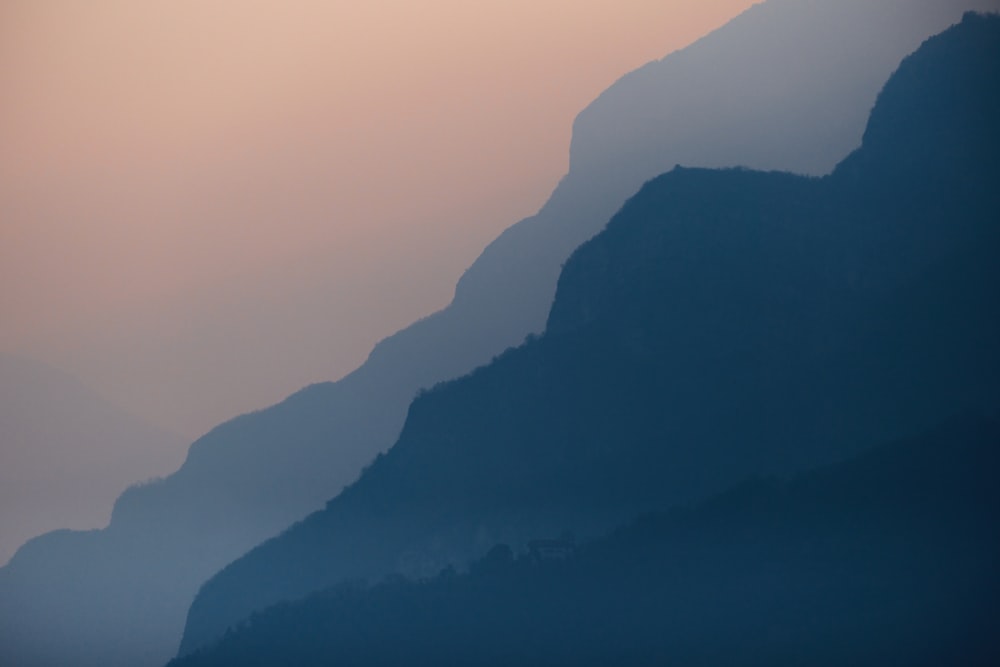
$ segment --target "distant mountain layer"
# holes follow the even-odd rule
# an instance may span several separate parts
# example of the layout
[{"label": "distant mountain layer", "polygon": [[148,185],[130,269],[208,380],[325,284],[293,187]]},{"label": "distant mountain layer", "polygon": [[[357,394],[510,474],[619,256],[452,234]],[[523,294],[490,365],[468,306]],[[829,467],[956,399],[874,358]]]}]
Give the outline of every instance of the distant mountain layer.
[{"label": "distant mountain layer", "polygon": [[55,529],[95,529],[107,525],[115,498],[135,480],[168,474],[180,466],[183,442],[180,437],[155,427],[119,409],[74,378],[36,361],[0,355],[0,563],[5,563],[26,540]]},{"label": "distant mountain layer", "polygon": [[702,498],[754,474],[786,473],[851,455],[856,448],[927,428],[955,413],[1000,407],[1000,189],[1000,17],[969,16],[903,61],[878,98],[860,148],[824,178],[738,170],[677,169],[650,182],[612,219],[605,231],[579,248],[562,272],[546,332],[464,378],[438,386],[414,400],[398,443],[325,508],[228,566],[205,585],[190,609],[181,655],[208,644],[255,610],[345,581],[397,572],[421,577],[470,560],[498,541],[519,546],[532,536],[570,529],[581,535],[595,535],[641,512]]},{"label": "distant mountain layer", "polygon": [[449,570],[421,582],[390,580],[373,587],[346,585],[259,613],[211,649],[171,662],[171,667],[370,665],[708,665],[995,665],[1000,659],[993,622],[1000,614],[1000,543],[994,510],[1000,505],[1000,423],[976,418],[955,419],[921,437],[873,449],[858,458],[781,482],[758,478],[692,508],[650,515],[574,552],[571,544],[542,545],[515,558],[507,545],[496,546],[464,576]]},{"label": "distant mountain layer", "polygon": [[592,236],[642,183],[678,163],[705,166],[743,165],[824,173],[857,145],[878,89],[901,58],[927,36],[960,19],[961,9],[999,7],[998,0],[821,0],[767,0],[695,44],[623,78],[578,117],[574,130],[570,171],[538,214],[511,227],[490,245],[458,283],[452,305],[379,344],[362,367],[340,381],[308,387],[276,406],[226,422],[193,444],[182,470],[164,481],[131,489],[118,500],[110,528],[97,534],[51,534],[29,545],[0,572],[0,638],[16,637],[17,664],[144,665],[164,662],[176,650],[187,610],[201,583],[224,565],[332,498],[380,451],[388,449],[400,433],[410,401],[420,389],[466,373],[545,326],[561,266],[580,243]]}]

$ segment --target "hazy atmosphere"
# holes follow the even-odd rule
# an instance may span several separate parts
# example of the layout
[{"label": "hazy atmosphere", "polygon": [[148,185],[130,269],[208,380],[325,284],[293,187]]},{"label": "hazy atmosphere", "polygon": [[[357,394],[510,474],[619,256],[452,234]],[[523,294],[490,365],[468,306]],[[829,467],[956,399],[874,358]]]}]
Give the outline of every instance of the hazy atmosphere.
[{"label": "hazy atmosphere", "polygon": [[1000,535],[995,531],[1000,448],[1000,0],[773,0],[730,2],[430,0],[426,3],[232,0],[0,0],[0,665],[23,667],[274,667],[286,665],[769,665],[1000,664],[993,619],[1000,617]]},{"label": "hazy atmosphere", "polygon": [[0,6],[0,351],[43,361],[76,376],[122,407],[189,440],[237,413],[266,406],[309,382],[335,379],[361,362],[377,340],[448,303],[457,278],[498,231],[537,209],[566,168],[572,118],[599,92],[627,70],[679,48],[752,4],[749,0],[587,2],[560,0],[473,3],[457,0],[364,3],[227,1],[167,2],[15,0]]}]

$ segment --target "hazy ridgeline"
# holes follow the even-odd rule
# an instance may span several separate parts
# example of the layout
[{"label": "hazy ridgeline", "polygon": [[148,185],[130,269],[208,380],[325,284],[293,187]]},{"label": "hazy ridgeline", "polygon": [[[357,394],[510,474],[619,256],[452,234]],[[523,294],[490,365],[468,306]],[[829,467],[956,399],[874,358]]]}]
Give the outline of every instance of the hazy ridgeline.
[{"label": "hazy ridgeline", "polygon": [[[692,46],[626,76],[580,115],[574,129],[570,171],[540,212],[503,233],[460,279],[452,305],[379,344],[362,367],[339,382],[310,386],[277,406],[224,423],[194,444],[182,469],[164,481],[131,489],[118,500],[109,529],[85,533],[54,532],[29,544],[0,573],[0,659],[17,664],[137,665],[164,662],[177,648],[187,610],[200,585],[228,562],[335,496],[380,451],[387,450],[399,435],[410,402],[418,390],[465,373],[545,326],[560,269],[573,249],[595,233],[644,181],[680,163],[695,166],[743,165],[823,174],[860,142],[866,116],[882,84],[899,61],[928,35],[957,20],[965,7],[995,7],[995,2],[881,0],[806,2],[768,0]],[[363,542],[349,546],[338,533],[322,538],[338,545],[337,558],[369,558],[364,567],[376,575],[404,565],[421,570],[444,559],[474,557],[509,530],[513,536],[563,523],[567,508],[556,506],[550,517],[538,512],[532,494],[562,493],[558,486],[500,487],[498,503],[514,496],[527,502],[527,516],[515,506],[493,530],[479,531],[480,521],[456,492],[492,463],[468,456],[470,468],[430,468],[428,478],[446,481],[425,515],[437,523],[442,500],[455,501],[455,534],[437,528],[439,552],[424,552],[432,537],[418,532],[426,525],[388,511],[421,490],[408,489],[410,442],[439,413],[434,404],[461,389],[427,394],[413,406],[409,430],[393,453],[373,465],[368,480],[342,496],[331,508],[365,506],[349,520]],[[248,586],[245,598],[215,597],[238,567],[213,584],[193,614],[189,645],[199,645],[274,596],[303,594],[349,573],[320,550],[301,565],[303,578],[287,588],[282,568]],[[605,331],[591,326],[574,333],[573,319],[555,309],[550,323],[570,341],[554,347],[543,339],[466,381],[474,385],[498,374],[510,373],[512,386],[525,390],[520,374],[537,372],[529,354],[554,367],[586,368],[576,355],[593,355],[622,381],[660,382],[649,367],[604,355]],[[870,415],[870,429],[849,422],[825,435],[788,468],[833,453],[837,446],[887,434],[907,420]],[[717,178],[753,198],[744,181],[764,178],[778,194],[834,188],[794,177],[676,172],[671,182]],[[580,408],[550,394],[559,384],[540,384],[512,399],[536,405],[540,425]],[[749,466],[733,464],[732,469],[682,481],[667,494],[653,493],[650,502],[697,495],[736,477]],[[588,407],[613,410],[601,424],[586,424],[596,448],[600,434],[624,438],[616,418],[629,413],[624,397]],[[621,478],[607,493],[610,499],[627,481],[628,461],[598,447],[576,479],[587,480],[588,466],[613,462],[608,472]],[[830,313],[858,306],[838,282],[805,270],[804,278],[831,288]],[[872,292],[870,308],[878,326],[896,327],[896,320],[880,312],[882,295]],[[607,526],[636,505],[632,496],[593,523]],[[384,485],[388,495],[371,505],[364,489]],[[822,330],[823,322],[795,323],[785,334],[793,340],[802,326]],[[540,468],[539,479],[561,466],[560,453]],[[702,376],[701,398],[717,400],[708,376]],[[809,428],[790,428],[772,454]],[[683,284],[659,296],[694,298]],[[291,539],[330,514],[322,514],[290,533]],[[772,415],[758,415],[760,442]],[[530,457],[517,464],[510,451],[503,465],[533,466]],[[875,344],[860,339],[857,344],[875,356]],[[585,305],[573,309],[582,322],[589,311]],[[424,517],[419,502],[406,511]],[[365,512],[374,512],[382,523],[368,521]],[[641,338],[620,346],[647,345]],[[624,327],[625,338],[641,329]],[[849,183],[849,170],[835,183]],[[812,336],[823,354],[833,354]],[[861,433],[865,439],[837,439]],[[836,405],[827,418],[837,422]]]},{"label": "hazy ridgeline", "polygon": [[136,480],[164,474],[178,466],[181,437],[156,428],[120,410],[73,377],[34,361],[0,354],[0,563],[4,563],[29,539],[55,528],[87,529],[107,525],[115,498]]},{"label": "hazy ridgeline", "polygon": [[[852,455],[865,446],[928,429],[956,414],[1000,409],[1000,226],[1000,86],[1000,18],[969,16],[960,25],[926,42],[889,80],[872,111],[862,145],[824,179],[746,170],[676,169],[644,185],[600,234],[577,249],[564,268],[545,332],[464,378],[441,385],[414,400],[398,443],[325,508],[233,563],[205,584],[191,608],[181,654],[211,643],[254,611],[343,582],[395,573],[419,577],[468,562],[499,541],[521,549],[532,538],[570,530],[587,538],[644,512],[703,498],[753,475],[786,473]],[[974,496],[966,501],[988,517],[989,503]]]}]

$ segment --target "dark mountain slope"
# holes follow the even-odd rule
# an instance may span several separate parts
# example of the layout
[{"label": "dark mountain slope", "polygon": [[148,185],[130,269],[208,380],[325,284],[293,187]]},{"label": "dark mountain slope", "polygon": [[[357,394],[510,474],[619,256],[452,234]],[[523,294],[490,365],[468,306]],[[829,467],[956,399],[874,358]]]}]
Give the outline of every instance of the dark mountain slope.
[{"label": "dark mountain slope", "polygon": [[643,182],[678,163],[701,166],[743,165],[824,173],[859,143],[866,116],[883,81],[902,57],[928,36],[959,19],[963,8],[1000,8],[999,0],[821,0],[768,0],[691,46],[622,79],[582,113],[574,128],[570,171],[539,213],[511,227],[487,248],[459,281],[452,305],[378,344],[363,367],[339,381],[308,387],[278,405],[225,423],[195,442],[181,471],[162,482],[133,489],[120,498],[110,530],[95,534],[58,534],[40,540],[0,572],[0,638],[18,638],[16,664],[137,665],[161,662],[175,651],[186,611],[200,584],[220,567],[318,507],[356,477],[362,466],[397,439],[410,401],[419,389],[467,372],[544,326],[562,263],[581,242],[592,236]]},{"label": "dark mountain slope", "polygon": [[[848,455],[853,447],[919,431],[959,410],[996,407],[1000,398],[1000,266],[1000,194],[994,186],[1000,173],[996,120],[1000,115],[1000,18],[970,16],[905,60],[880,97],[862,147],[827,178],[813,179],[778,173],[677,169],[648,183],[612,220],[605,231],[578,249],[563,271],[546,333],[463,379],[440,386],[415,400],[397,445],[323,510],[235,562],[206,584],[190,610],[182,653],[205,644],[252,611],[348,579],[400,571],[412,574],[435,572],[449,562],[464,562],[498,540],[521,545],[528,537],[570,529],[592,535],[638,512],[714,493],[748,475],[790,471]],[[908,118],[906,109],[935,110]]]},{"label": "dark mountain slope", "polygon": [[995,530],[995,509],[1000,506],[1000,423],[979,418],[954,419],[921,437],[876,448],[851,461],[804,474],[786,482],[762,479],[744,483],[693,508],[649,515],[603,539],[584,546],[566,560],[539,561],[527,552],[514,560],[508,547],[496,547],[465,576],[446,573],[420,583],[390,580],[371,588],[346,585],[258,614],[211,649],[170,663],[172,667],[239,665],[535,665],[760,665],[996,664],[1000,649],[990,625],[1000,611],[1000,541]]}]

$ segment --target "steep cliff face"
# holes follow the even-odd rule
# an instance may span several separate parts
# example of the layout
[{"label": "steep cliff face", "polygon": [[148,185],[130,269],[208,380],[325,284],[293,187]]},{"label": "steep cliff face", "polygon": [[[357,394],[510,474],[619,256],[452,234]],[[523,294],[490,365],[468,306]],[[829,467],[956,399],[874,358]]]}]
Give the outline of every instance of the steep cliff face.
[{"label": "steep cliff face", "polygon": [[677,169],[650,182],[622,208],[603,232],[576,251],[563,270],[546,332],[464,378],[440,386],[414,400],[398,443],[324,509],[235,562],[206,584],[190,610],[182,653],[203,646],[252,611],[348,579],[402,571],[425,574],[501,540],[513,544],[566,528],[591,534],[642,510],[705,496],[748,475],[793,470],[848,455],[850,448],[920,430],[959,411],[1000,406],[1000,321],[993,306],[1000,298],[1000,196],[994,186],[1000,173],[997,120],[1000,116],[1000,18],[969,16],[906,59],[883,90],[861,147],[825,179],[743,170]]}]

